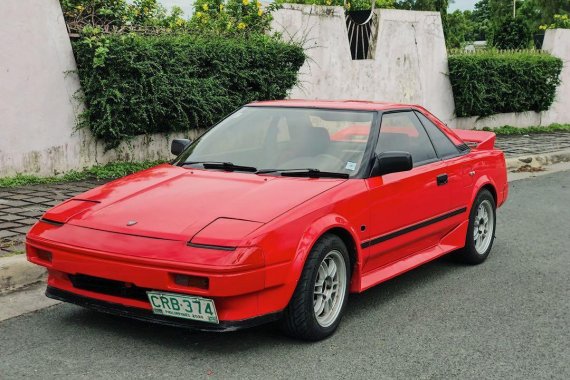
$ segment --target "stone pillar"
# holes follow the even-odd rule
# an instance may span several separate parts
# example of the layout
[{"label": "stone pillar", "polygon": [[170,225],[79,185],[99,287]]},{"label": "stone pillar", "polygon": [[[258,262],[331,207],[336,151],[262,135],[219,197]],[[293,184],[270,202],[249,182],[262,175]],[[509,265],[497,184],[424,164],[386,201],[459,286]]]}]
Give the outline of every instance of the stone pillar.
[{"label": "stone pillar", "polygon": [[552,123],[570,123],[569,105],[570,97],[570,29],[553,29],[546,31],[543,46],[543,50],[547,51],[553,55],[562,59],[564,63],[560,78],[561,82],[557,89],[555,101],[548,111],[543,112],[542,121],[542,125],[548,125]]}]

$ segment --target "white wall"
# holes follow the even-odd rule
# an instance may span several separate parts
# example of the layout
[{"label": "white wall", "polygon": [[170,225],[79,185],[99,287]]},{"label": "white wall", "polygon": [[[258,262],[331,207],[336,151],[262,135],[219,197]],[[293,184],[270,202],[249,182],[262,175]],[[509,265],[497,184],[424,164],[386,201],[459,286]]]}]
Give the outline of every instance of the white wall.
[{"label": "white wall", "polygon": [[275,30],[283,33],[283,38],[303,41],[309,58],[301,70],[300,78],[301,84],[291,92],[291,98],[321,99],[349,99],[370,100],[420,104],[426,106],[437,116],[446,121],[452,118],[454,106],[450,83],[448,78],[447,59],[444,37],[439,13],[395,10],[375,10],[379,21],[377,43],[371,59],[365,60],[352,60],[345,22],[343,7],[305,6],[285,4],[283,8],[274,13],[273,26]]},{"label": "white wall", "polygon": [[168,146],[170,138],[183,135],[139,137],[128,143],[123,143],[119,149],[105,153],[102,144],[97,142],[88,131],[74,132],[80,105],[73,98],[80,86],[77,76],[69,72],[76,69],[70,42],[58,0],[0,0],[0,177],[20,173],[30,173],[42,175],[49,175],[119,159],[170,159]]},{"label": "white wall", "polygon": [[570,123],[570,29],[555,29],[553,30],[547,30],[543,44],[543,50],[550,52],[553,55],[561,58],[564,64],[561,76],[561,84],[558,86],[555,101],[549,110],[545,112],[544,123],[546,125],[553,123]]},{"label": "white wall", "polygon": [[57,0],[1,0],[0,5],[0,175],[5,175],[17,171],[49,172],[45,168],[66,170],[74,165],[70,163],[77,160],[80,142],[77,136],[71,137],[71,128],[75,122],[75,113],[72,96],[79,87],[76,77],[72,75],[64,76],[64,72],[75,69],[75,65],[62,14]]},{"label": "white wall", "polygon": [[570,114],[564,111],[570,107],[570,30],[547,30],[543,48],[564,61],[565,65],[561,76],[562,82],[558,88],[556,100],[550,110],[538,113],[530,112],[498,114],[486,117],[455,117],[453,96],[448,74],[447,55],[440,16],[438,12],[424,12],[393,10],[375,10],[379,20],[377,43],[372,59],[355,61],[351,59],[343,9],[339,7],[287,5],[275,13],[273,28],[282,33],[285,40],[301,41],[307,50],[309,58],[301,70],[300,76],[301,84],[292,91],[290,97],[309,99],[360,99],[419,104],[426,107],[443,121],[456,128],[468,129],[509,125],[521,127],[570,122]]}]

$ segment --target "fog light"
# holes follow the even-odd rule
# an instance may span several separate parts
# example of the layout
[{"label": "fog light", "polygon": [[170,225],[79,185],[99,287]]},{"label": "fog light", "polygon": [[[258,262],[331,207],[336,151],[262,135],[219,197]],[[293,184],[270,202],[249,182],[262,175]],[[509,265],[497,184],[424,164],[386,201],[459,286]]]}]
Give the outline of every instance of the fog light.
[{"label": "fog light", "polygon": [[209,289],[209,279],[206,277],[178,274],[173,274],[175,284],[180,286],[191,287],[202,289]]},{"label": "fog light", "polygon": [[41,249],[36,249],[36,254],[38,258],[39,259],[43,261],[51,263],[52,261],[52,253],[48,251]]}]

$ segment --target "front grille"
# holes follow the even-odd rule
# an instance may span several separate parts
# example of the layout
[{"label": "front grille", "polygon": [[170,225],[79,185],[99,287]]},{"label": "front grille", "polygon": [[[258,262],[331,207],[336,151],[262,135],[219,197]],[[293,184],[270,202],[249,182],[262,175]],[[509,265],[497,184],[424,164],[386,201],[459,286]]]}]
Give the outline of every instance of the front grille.
[{"label": "front grille", "polygon": [[152,289],[141,288],[130,283],[119,281],[106,279],[82,274],[77,274],[75,275],[69,275],[69,278],[75,288],[108,295],[132,299],[144,301],[148,301],[146,292]]}]

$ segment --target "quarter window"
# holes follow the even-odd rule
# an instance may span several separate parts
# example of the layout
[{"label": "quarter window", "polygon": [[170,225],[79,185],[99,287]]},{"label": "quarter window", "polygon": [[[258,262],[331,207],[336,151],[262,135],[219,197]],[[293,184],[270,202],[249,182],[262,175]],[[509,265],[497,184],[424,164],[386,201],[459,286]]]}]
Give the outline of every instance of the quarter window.
[{"label": "quarter window", "polygon": [[432,122],[425,116],[421,112],[416,112],[416,114],[425,128],[436,150],[439,157],[444,158],[454,157],[460,154],[458,149],[442,131]]},{"label": "quarter window", "polygon": [[383,115],[380,131],[379,139],[376,151],[377,154],[390,151],[402,151],[410,153],[415,167],[438,159],[432,144],[424,128],[421,124],[416,116],[411,112],[407,112],[389,113]]}]

